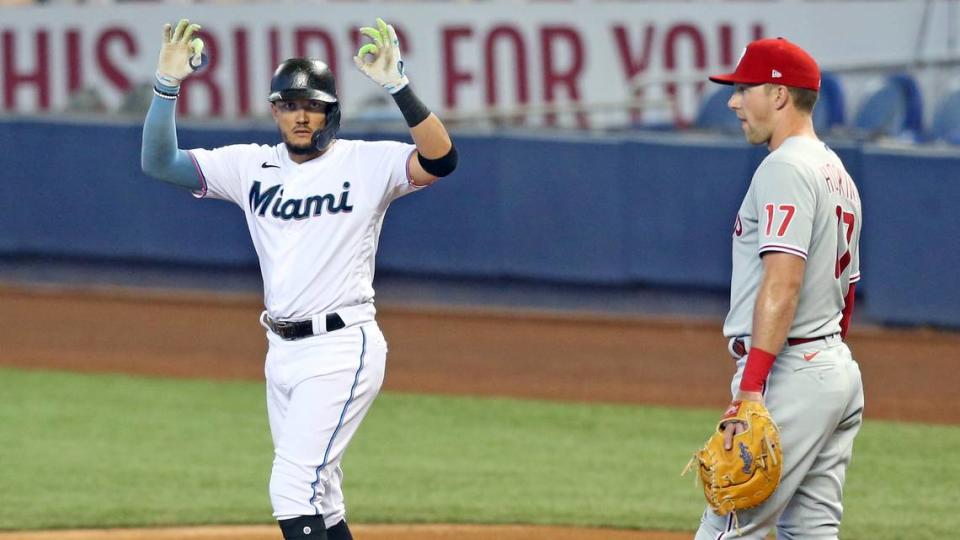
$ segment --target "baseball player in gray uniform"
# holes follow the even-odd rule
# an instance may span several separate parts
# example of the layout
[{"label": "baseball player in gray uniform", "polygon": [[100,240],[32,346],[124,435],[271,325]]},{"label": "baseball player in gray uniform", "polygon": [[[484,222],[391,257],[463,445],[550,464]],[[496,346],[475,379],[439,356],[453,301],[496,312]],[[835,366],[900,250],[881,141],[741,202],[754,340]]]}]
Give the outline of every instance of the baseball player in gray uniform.
[{"label": "baseball player in gray uniform", "polygon": [[[735,401],[762,400],[781,429],[783,464],[782,482],[772,496],[760,506],[734,514],[722,517],[706,508],[696,540],[740,538],[761,539],[775,526],[778,540],[837,538],[842,514],[842,489],[855,437],[861,425],[864,402],[860,371],[844,341],[852,312],[855,286],[860,277],[859,244],[862,220],[859,192],[837,155],[815,136],[811,115],[820,87],[820,71],[814,59],[797,45],[780,38],[750,42],[733,73],[709,77],[714,82],[736,86],[728,105],[740,120],[747,142],[767,145],[770,152],[757,169],[738,212],[733,232],[731,306],[723,329],[738,368],[731,386]],[[733,434],[743,431],[743,423],[731,422],[723,426],[727,450]]]},{"label": "baseball player in gray uniform", "polygon": [[194,36],[200,27],[183,19],[175,28],[165,25],[153,101],[143,129],[142,168],[148,175],[192,190],[196,196],[223,199],[237,204],[243,211],[259,259],[264,287],[264,310],[260,318],[269,345],[265,365],[267,410],[275,451],[269,490],[274,515],[285,538],[352,539],[345,517],[340,459],[382,385],[387,346],[375,319],[373,279],[378,238],[385,212],[392,200],[418,190],[453,172],[458,156],[443,124],[413,93],[403,69],[397,37],[393,28],[378,18],[376,26],[359,30],[369,39],[354,59],[358,68],[392,95],[410,128],[415,145],[387,141],[373,142],[337,139],[341,111],[333,74],[323,62],[299,57],[282,62],[273,76],[268,101],[283,142],[275,145],[235,145],[212,149],[179,150],[177,144],[174,114],[180,83],[201,65],[203,42]]}]

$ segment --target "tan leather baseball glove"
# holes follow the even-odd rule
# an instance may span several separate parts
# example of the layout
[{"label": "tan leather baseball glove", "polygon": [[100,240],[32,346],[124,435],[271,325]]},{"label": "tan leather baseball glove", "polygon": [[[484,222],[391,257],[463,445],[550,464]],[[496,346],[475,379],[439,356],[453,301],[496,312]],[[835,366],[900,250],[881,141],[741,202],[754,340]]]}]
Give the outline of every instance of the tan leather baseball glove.
[{"label": "tan leather baseball glove", "polygon": [[[690,461],[683,471],[684,475],[694,464],[698,464],[698,473],[708,505],[720,516],[761,505],[774,492],[780,481],[782,465],[779,430],[763,403],[754,401],[734,401],[725,413],[716,431]],[[723,426],[730,421],[739,421],[745,424],[746,430],[733,436],[731,451],[724,448]]]}]

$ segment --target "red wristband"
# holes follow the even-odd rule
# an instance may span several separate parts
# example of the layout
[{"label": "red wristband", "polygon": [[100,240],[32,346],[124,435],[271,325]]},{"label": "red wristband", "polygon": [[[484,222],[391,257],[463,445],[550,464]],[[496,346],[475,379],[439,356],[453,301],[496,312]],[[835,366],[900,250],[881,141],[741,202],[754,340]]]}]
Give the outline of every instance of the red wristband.
[{"label": "red wristband", "polygon": [[777,356],[756,347],[751,347],[744,370],[739,387],[741,391],[752,392],[762,392],[765,382],[775,360]]}]

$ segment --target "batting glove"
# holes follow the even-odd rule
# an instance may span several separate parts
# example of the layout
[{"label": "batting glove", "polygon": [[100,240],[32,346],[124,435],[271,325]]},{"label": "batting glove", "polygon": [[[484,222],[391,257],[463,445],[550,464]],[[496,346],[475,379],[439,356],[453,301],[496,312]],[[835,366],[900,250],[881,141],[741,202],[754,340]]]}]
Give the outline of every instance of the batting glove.
[{"label": "batting glove", "polygon": [[[382,19],[377,18],[377,28],[367,27],[360,28],[360,32],[371,39],[372,43],[362,45],[353,61],[361,71],[372,80],[386,89],[390,94],[394,94],[408,85],[409,81],[404,72],[404,64],[402,60],[397,35],[393,26],[386,23]],[[373,59],[367,62],[368,57]]]},{"label": "batting glove", "polygon": [[168,86],[179,86],[182,81],[196,70],[200,68],[203,62],[202,57],[202,52],[204,44],[201,38],[192,36],[202,28],[197,24],[192,24],[186,19],[181,19],[174,30],[170,24],[164,24],[162,35],[163,42],[159,57],[157,75],[158,81]]}]

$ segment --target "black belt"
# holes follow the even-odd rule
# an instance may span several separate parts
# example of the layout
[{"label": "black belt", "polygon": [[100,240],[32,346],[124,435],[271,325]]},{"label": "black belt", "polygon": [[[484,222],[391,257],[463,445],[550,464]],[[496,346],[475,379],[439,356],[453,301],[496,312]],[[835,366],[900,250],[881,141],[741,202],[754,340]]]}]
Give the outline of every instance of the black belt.
[{"label": "black belt", "polygon": [[[834,337],[840,335],[836,333],[831,335],[809,338],[787,338],[787,345],[794,346]],[[743,337],[739,337],[734,339],[732,347],[732,350],[740,357],[746,356],[748,352]]]},{"label": "black belt", "polygon": [[831,338],[839,335],[839,333],[835,333],[830,335],[810,338],[788,338],[787,343],[789,346],[793,346]]},{"label": "black belt", "polygon": [[[295,340],[314,335],[313,324],[312,320],[290,321],[276,321],[268,316],[263,317],[270,329],[284,340]],[[338,313],[328,313],[325,318],[326,332],[330,332],[344,328],[346,325]]]}]

